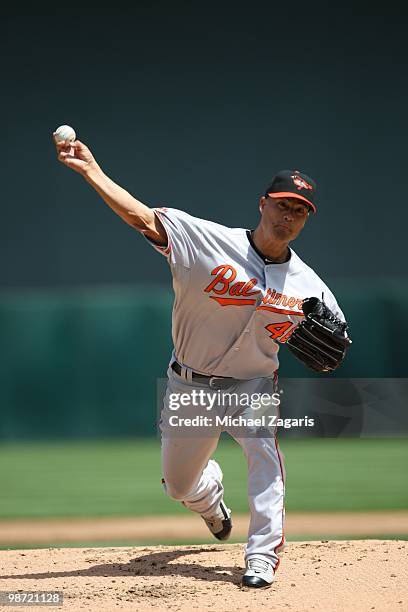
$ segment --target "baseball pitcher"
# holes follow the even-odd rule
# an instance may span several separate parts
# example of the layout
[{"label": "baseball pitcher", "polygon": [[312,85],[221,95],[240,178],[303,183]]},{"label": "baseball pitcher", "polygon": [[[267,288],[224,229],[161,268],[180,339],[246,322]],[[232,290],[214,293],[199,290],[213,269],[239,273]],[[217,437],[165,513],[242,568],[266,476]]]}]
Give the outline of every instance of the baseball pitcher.
[{"label": "baseball pitcher", "polygon": [[282,343],[308,367],[318,372],[331,372],[340,365],[350,344],[345,319],[331,291],[311,268],[307,266],[289,245],[303,229],[310,215],[316,213],[314,180],[295,169],[278,172],[259,200],[260,221],[254,230],[227,227],[172,208],[151,208],[136,199],[113,181],[103,172],[87,146],[77,140],[70,143],[56,142],[59,161],[82,175],[120,218],[144,235],[148,244],[166,258],[172,274],[175,296],[172,324],[174,347],[167,372],[168,380],[160,421],[162,452],[163,487],[167,494],[201,516],[216,539],[227,540],[232,530],[231,512],[225,503],[221,467],[212,458],[222,431],[227,431],[242,448],[248,464],[248,498],[251,517],[245,555],[246,568],[241,583],[245,588],[263,588],[272,585],[279,563],[279,553],[284,547],[284,515],[285,471],[276,435],[276,416],[280,413],[277,392],[278,351]]}]

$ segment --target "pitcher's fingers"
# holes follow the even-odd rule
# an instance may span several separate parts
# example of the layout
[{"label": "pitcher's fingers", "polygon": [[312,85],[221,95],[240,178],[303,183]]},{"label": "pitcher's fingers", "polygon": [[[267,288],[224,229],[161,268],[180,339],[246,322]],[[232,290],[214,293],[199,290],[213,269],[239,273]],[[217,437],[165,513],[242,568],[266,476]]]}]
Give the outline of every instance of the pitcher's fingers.
[{"label": "pitcher's fingers", "polygon": [[79,151],[87,151],[89,150],[87,146],[79,140],[75,140],[75,141],[71,143],[71,147],[72,146]]},{"label": "pitcher's fingers", "polygon": [[67,151],[70,149],[71,145],[71,143],[64,142],[60,142],[60,143],[55,142],[55,144],[57,152],[63,151]]},{"label": "pitcher's fingers", "polygon": [[66,157],[73,157],[71,156],[69,151],[60,151],[58,155],[58,156],[59,161],[64,161],[68,158]]}]

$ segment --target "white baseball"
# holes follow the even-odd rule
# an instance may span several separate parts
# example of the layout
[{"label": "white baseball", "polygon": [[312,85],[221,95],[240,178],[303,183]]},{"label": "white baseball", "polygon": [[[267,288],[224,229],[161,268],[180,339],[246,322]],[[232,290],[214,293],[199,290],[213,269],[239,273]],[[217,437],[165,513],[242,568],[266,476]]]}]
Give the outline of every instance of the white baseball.
[{"label": "white baseball", "polygon": [[76,140],[76,135],[75,131],[71,126],[67,125],[60,125],[54,133],[55,140],[59,143],[67,141],[72,142]]}]

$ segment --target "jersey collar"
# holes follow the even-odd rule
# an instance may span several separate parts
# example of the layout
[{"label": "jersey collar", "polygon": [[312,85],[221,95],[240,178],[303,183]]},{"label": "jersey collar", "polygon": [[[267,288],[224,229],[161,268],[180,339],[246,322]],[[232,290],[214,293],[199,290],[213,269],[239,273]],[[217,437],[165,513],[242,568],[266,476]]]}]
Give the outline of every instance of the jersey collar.
[{"label": "jersey collar", "polygon": [[289,258],[284,262],[282,262],[278,263],[270,260],[261,253],[261,252],[256,246],[253,240],[252,235],[252,231],[255,231],[253,230],[246,230],[246,234],[249,242],[251,246],[256,253],[262,260],[265,265],[282,265],[287,263],[291,260],[292,256],[292,250],[288,246],[289,252]]}]

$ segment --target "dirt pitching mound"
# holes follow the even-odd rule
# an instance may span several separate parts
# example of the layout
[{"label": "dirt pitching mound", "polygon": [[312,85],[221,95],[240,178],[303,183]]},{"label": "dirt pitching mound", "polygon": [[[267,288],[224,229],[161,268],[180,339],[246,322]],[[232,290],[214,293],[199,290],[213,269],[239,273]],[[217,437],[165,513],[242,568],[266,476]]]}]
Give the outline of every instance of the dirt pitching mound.
[{"label": "dirt pitching mound", "polygon": [[124,610],[225,611],[255,610],[264,607],[268,610],[302,612],[318,611],[331,612],[383,610],[400,612],[408,610],[408,542],[366,540],[362,541],[329,541],[289,543],[281,556],[281,563],[276,580],[270,589],[262,590],[242,590],[239,585],[243,567],[243,545],[237,544],[185,546],[131,547],[86,549],[46,549],[15,551],[0,551],[0,564],[2,571],[0,591],[20,590],[63,591],[64,606],[45,608],[65,612],[77,610],[104,611]]}]

